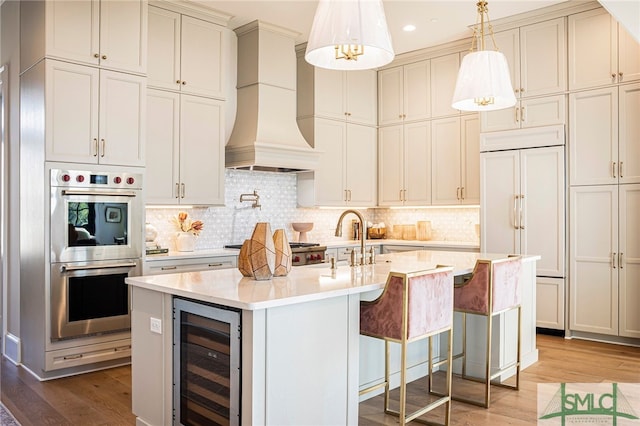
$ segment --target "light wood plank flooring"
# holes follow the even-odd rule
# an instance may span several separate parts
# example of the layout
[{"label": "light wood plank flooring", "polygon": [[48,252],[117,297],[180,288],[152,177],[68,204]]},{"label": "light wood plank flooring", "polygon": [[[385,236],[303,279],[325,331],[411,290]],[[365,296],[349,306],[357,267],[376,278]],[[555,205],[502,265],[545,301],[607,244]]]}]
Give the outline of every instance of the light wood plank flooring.
[{"label": "light wood plank flooring", "polygon": [[[451,421],[453,425],[530,425],[536,423],[537,383],[578,382],[640,382],[640,348],[622,346],[577,340],[566,340],[561,337],[538,335],[539,362],[523,371],[520,392],[494,387],[492,391],[492,404],[489,410],[453,401]],[[30,374],[3,359],[1,374],[2,401],[22,425],[135,425],[135,418],[131,412],[131,375],[129,367],[122,367],[45,382],[38,382]],[[383,415],[383,397],[377,396],[360,404],[359,425],[397,425],[395,417]],[[423,397],[425,381],[419,380],[409,385],[409,401]],[[438,420],[442,413],[436,413],[428,418]],[[460,392],[464,385],[453,387]]]}]

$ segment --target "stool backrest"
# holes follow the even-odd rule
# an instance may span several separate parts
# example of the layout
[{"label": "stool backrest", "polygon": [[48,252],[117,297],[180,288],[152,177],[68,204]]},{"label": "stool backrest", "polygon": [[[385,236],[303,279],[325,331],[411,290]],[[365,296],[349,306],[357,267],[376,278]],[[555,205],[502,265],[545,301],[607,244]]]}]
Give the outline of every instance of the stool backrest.
[{"label": "stool backrest", "polygon": [[440,267],[435,269],[406,274],[391,272],[388,277],[383,293],[375,300],[370,302],[361,302],[360,323],[361,333],[375,337],[401,341],[403,336],[408,340],[416,339],[452,325],[453,319],[453,269],[449,267]]},{"label": "stool backrest", "polygon": [[454,294],[454,306],[456,310],[485,315],[489,315],[515,306],[520,303],[519,280],[521,265],[521,257],[512,257],[495,261],[485,260],[477,260],[471,279],[455,287]]}]

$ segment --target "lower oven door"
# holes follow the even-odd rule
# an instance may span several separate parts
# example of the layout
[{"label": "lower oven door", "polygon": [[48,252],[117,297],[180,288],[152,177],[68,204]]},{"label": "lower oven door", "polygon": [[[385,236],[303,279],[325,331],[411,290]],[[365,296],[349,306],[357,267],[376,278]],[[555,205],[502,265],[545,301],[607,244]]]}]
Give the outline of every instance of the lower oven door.
[{"label": "lower oven door", "polygon": [[130,288],[125,282],[126,277],[140,275],[141,265],[140,259],[127,259],[122,261],[96,262],[60,263],[52,264],[51,269],[50,302],[50,326],[51,340],[82,337],[98,334],[121,331],[130,329]]}]

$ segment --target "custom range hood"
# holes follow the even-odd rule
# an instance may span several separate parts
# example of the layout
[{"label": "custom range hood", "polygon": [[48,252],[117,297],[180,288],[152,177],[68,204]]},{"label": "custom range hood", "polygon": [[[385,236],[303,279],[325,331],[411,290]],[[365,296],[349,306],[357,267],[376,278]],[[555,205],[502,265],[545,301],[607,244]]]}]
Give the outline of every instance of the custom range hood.
[{"label": "custom range hood", "polygon": [[313,170],[318,166],[319,156],[302,136],[296,121],[296,73],[295,32],[263,22],[255,21],[235,29],[238,39],[237,111],[235,124],[229,141],[226,146],[226,168],[233,168],[266,171],[293,172]]}]

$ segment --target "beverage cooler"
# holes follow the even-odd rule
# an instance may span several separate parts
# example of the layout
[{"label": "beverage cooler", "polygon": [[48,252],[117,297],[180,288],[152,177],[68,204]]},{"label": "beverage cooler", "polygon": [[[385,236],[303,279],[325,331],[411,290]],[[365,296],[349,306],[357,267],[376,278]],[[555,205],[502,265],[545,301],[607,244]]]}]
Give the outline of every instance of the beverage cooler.
[{"label": "beverage cooler", "polygon": [[188,300],[176,298],[174,302],[174,335],[173,339],[174,357],[174,387],[173,392],[175,425],[240,425],[240,312],[221,307],[192,302]]}]

